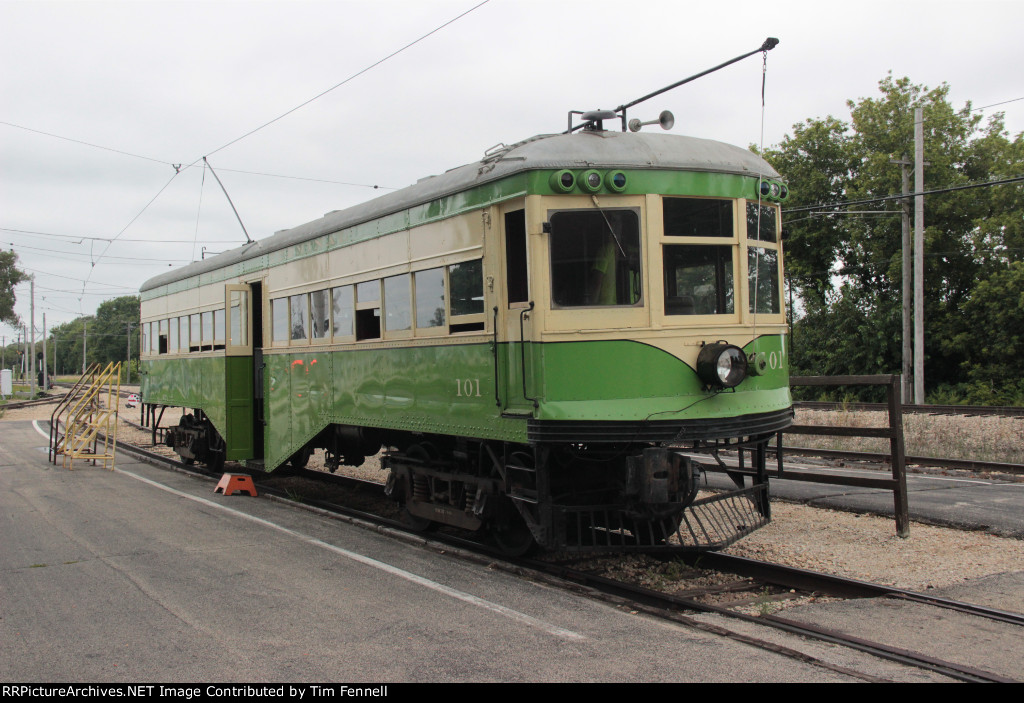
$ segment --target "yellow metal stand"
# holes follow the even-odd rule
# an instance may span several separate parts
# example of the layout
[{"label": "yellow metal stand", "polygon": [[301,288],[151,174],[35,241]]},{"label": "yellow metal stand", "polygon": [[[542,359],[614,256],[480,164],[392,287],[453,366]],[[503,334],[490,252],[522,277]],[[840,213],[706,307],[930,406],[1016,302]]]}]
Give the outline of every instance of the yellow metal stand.
[{"label": "yellow metal stand", "polygon": [[76,387],[77,396],[66,404],[66,417],[63,435],[58,432],[55,441],[55,453],[63,454],[63,466],[72,471],[75,458],[92,460],[94,466],[101,461],[104,467],[113,470],[115,457],[120,386],[120,362],[108,364],[101,372],[96,366]]}]

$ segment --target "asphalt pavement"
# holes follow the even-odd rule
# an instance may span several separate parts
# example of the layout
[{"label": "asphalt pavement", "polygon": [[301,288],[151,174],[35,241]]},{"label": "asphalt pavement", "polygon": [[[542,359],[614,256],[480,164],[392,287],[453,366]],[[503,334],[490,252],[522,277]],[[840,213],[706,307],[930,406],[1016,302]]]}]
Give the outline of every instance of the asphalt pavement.
[{"label": "asphalt pavement", "polygon": [[0,680],[7,682],[539,682],[556,681],[622,682],[849,681],[846,676],[732,640],[644,616],[268,499],[214,494],[212,482],[142,464],[121,456],[114,471],[77,464],[74,472],[48,463],[45,439],[29,421],[0,423]]}]

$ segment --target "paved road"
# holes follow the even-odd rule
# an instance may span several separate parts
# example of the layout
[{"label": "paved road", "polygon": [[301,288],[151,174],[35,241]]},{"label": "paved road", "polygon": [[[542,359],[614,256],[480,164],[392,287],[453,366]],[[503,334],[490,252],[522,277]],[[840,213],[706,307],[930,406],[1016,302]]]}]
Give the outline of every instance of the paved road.
[{"label": "paved road", "polygon": [[114,472],[86,466],[70,471],[47,464],[45,441],[28,422],[0,423],[0,680],[6,682],[397,681],[841,681],[844,676],[728,640],[643,617],[265,499],[215,495],[210,482],[120,459]]},{"label": "paved road", "polygon": [[[914,520],[960,528],[984,530],[1004,536],[1024,538],[1024,483],[991,479],[965,472],[955,472],[959,475],[950,475],[910,473],[907,480],[910,518]],[[880,489],[856,488],[781,479],[771,479],[771,493],[773,497],[796,501],[817,507],[864,512],[887,516],[893,516],[893,493]],[[788,457],[785,462],[784,472],[808,471],[877,478],[890,478],[890,472],[846,467],[833,468],[798,457]],[[722,474],[708,474],[709,486],[727,488],[733,484]]]}]

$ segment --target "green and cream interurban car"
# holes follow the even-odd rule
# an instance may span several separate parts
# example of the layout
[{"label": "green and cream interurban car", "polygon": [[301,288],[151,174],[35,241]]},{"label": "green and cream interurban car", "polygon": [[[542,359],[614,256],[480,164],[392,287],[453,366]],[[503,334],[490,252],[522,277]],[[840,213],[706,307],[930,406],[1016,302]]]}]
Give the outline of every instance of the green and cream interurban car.
[{"label": "green and cream interurban car", "polygon": [[[787,194],[778,174],[751,151],[713,141],[674,135],[603,131],[597,123],[574,133],[540,136],[489,151],[482,160],[147,281],[142,287],[143,403],[186,409],[166,439],[184,459],[219,467],[227,458],[259,471],[301,468],[314,450],[323,449],[328,467],[355,465],[384,448],[389,491],[413,527],[442,523],[488,532],[509,552],[532,546],[649,548],[664,543],[716,548],[766,522],[768,513],[764,458],[766,440],[791,422],[778,202]],[[753,487],[713,496],[698,495],[701,456],[736,446],[751,449]]]}]

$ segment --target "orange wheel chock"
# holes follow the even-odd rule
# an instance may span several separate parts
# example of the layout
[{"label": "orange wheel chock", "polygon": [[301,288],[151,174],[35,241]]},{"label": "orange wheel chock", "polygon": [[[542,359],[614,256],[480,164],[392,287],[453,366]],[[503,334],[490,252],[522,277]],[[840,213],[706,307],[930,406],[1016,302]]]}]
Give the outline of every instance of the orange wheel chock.
[{"label": "orange wheel chock", "polygon": [[246,474],[240,474],[224,473],[214,491],[215,493],[222,492],[225,496],[229,496],[236,492],[244,492],[253,497],[258,495],[253,481],[250,475]]}]

